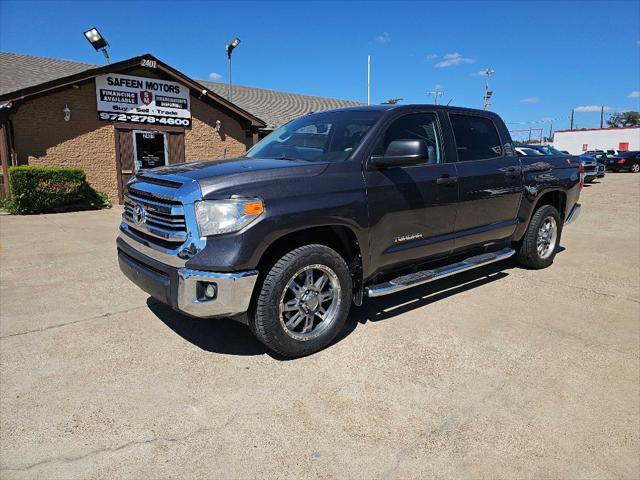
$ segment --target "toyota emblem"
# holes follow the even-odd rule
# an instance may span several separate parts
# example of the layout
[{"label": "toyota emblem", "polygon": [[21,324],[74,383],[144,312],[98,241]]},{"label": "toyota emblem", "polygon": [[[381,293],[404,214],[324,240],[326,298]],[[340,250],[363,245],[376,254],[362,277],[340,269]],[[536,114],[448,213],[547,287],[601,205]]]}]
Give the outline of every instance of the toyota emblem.
[{"label": "toyota emblem", "polygon": [[146,212],[144,208],[140,205],[136,205],[133,212],[133,219],[136,225],[142,225],[146,220]]}]

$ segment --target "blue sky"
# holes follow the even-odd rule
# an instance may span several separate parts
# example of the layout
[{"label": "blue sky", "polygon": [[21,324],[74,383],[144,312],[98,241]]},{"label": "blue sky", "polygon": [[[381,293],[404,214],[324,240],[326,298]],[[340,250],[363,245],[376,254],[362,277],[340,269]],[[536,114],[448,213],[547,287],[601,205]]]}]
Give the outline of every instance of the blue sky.
[{"label": "blue sky", "polygon": [[114,61],[149,52],[193,78],[227,80],[224,45],[236,35],[243,41],[234,54],[234,83],[300,93],[366,101],[366,57],[372,54],[372,99],[375,104],[392,97],[403,97],[403,103],[431,103],[426,93],[439,84],[445,92],[443,100],[457,106],[481,107],[484,79],[476,73],[489,66],[497,72],[492,76],[493,110],[502,115],[512,128],[528,128],[529,123],[554,118],[554,129],[567,128],[571,108],[579,107],[575,117],[578,127],[599,126],[599,112],[588,112],[603,105],[612,110],[640,109],[640,1],[527,2],[355,2],[343,1],[303,2],[106,2],[17,2],[0,0],[0,50],[96,63],[104,61],[83,38],[82,31],[96,25],[110,43]]}]

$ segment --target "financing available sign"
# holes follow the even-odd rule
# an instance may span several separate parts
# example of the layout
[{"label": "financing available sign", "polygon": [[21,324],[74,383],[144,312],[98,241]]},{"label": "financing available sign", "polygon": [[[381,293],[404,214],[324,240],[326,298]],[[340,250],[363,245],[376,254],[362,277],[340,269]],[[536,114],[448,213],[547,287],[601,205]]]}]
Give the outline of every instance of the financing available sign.
[{"label": "financing available sign", "polygon": [[98,117],[104,121],[154,124],[177,126],[191,126],[191,117],[189,89],[179,83],[163,80],[117,74],[109,74],[96,77],[96,90]]}]

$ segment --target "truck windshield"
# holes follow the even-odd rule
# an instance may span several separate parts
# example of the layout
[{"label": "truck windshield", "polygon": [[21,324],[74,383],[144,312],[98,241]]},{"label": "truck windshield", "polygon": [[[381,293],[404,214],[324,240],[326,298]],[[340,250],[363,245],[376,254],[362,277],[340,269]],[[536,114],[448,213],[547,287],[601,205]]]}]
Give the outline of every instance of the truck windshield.
[{"label": "truck windshield", "polygon": [[272,158],[299,160],[314,162],[338,162],[346,160],[367,132],[381,116],[383,112],[379,111],[345,111],[310,114],[290,122],[271,133],[247,152],[245,157],[254,158]]}]

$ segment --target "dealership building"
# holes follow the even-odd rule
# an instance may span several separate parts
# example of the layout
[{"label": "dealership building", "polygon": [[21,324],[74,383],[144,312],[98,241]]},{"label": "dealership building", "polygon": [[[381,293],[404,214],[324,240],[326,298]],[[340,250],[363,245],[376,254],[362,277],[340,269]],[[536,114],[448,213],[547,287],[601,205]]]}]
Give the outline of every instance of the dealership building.
[{"label": "dealership building", "polygon": [[577,155],[587,151],[599,150],[640,151],[640,126],[629,126],[631,127],[605,128],[590,128],[575,130],[559,130],[554,132],[554,139],[553,144],[555,148]]},{"label": "dealership building", "polygon": [[103,66],[10,53],[0,53],[0,159],[2,163],[2,196],[9,195],[8,166],[25,165],[81,168],[86,172],[88,181],[95,189],[106,193],[112,202],[121,204],[124,184],[137,170],[186,161],[234,157],[240,155],[271,130],[296,117],[313,112],[361,104],[351,101],[295,94],[242,86],[233,86],[233,104],[227,100],[228,88],[226,84],[194,80],[154,57],[147,54]]}]

